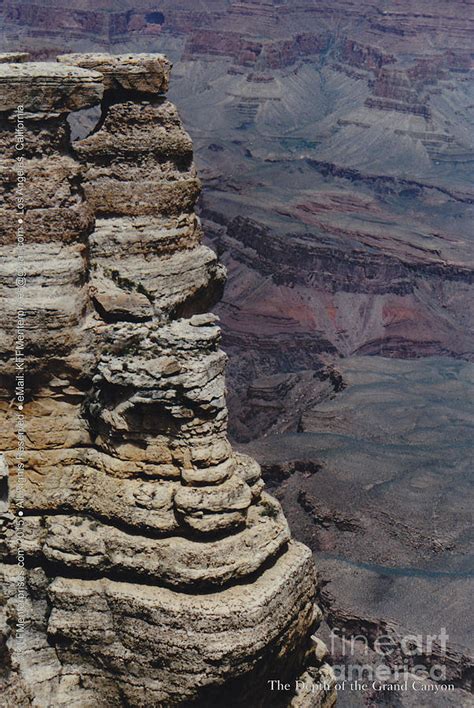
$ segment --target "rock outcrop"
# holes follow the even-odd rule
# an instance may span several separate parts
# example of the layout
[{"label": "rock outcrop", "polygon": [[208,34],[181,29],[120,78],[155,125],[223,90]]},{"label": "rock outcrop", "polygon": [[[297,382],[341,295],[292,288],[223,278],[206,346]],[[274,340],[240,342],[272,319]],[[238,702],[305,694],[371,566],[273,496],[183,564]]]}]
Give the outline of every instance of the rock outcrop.
[{"label": "rock outcrop", "polygon": [[206,233],[230,273],[225,295],[215,310],[221,319],[224,349],[232,356],[228,373],[231,436],[243,442],[278,430],[295,431],[304,406],[286,405],[287,396],[268,390],[261,405],[253,394],[265,378],[276,377],[292,402],[307,398],[306,378],[318,376],[328,361],[359,354],[407,358],[436,356],[473,359],[473,321],[464,304],[473,298],[472,202],[471,53],[473,22],[470,0],[397,0],[396,9],[382,2],[259,0],[200,0],[198,10],[193,0],[149,0],[96,3],[80,0],[74,12],[64,0],[3,0],[4,50],[20,47],[42,56],[89,47],[165,51],[177,66],[170,94],[178,103],[194,140],[196,158],[205,187],[200,211]]},{"label": "rock outcrop", "polygon": [[[228,442],[224,379],[225,355],[219,348],[220,330],[208,310],[220,299],[225,274],[214,253],[201,244],[201,227],[193,209],[201,187],[193,164],[192,145],[174,106],[165,98],[171,65],[162,55],[62,55],[57,63],[2,63],[0,69],[4,207],[0,212],[2,233],[0,286],[4,300],[1,346],[2,468],[9,466],[9,507],[1,516],[3,562],[0,573],[5,605],[1,616],[3,701],[6,706],[56,706],[279,705],[333,705],[332,674],[310,639],[322,616],[315,603],[315,578],[310,550],[293,541],[279,504],[264,491],[257,462],[234,451]],[[22,307],[26,310],[26,398],[21,414],[10,404],[15,387],[15,343],[18,305],[14,292],[20,228],[22,261],[27,278]],[[71,145],[68,114],[100,103],[102,114],[93,133]],[[22,186],[25,211],[21,227],[16,221],[18,105],[27,129],[21,151],[26,182]],[[271,693],[268,680],[291,681],[304,671],[320,688],[300,695]],[[24,416],[27,440],[20,499],[15,426],[18,415]],[[19,574],[24,579],[23,598],[29,616],[23,640],[16,636]],[[18,550],[25,555],[25,578],[17,564]]]}]

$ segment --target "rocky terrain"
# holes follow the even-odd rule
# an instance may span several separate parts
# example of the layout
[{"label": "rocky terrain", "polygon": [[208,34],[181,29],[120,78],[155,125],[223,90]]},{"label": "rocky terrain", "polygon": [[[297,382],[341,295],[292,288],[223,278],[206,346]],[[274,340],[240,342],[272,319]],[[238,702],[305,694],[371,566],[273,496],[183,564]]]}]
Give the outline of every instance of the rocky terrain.
[{"label": "rocky terrain", "polygon": [[[449,636],[446,653],[435,652],[425,660],[445,664],[447,678],[456,688],[454,692],[421,704],[418,697],[401,694],[389,705],[473,705],[471,697],[473,673],[471,603],[473,530],[471,465],[474,434],[473,398],[465,393],[473,387],[474,368],[471,363],[439,358],[406,361],[376,357],[349,357],[339,364],[344,387],[335,397],[316,404],[304,414],[298,434],[271,435],[242,447],[243,451],[256,456],[263,464],[264,477],[287,511],[289,523],[296,536],[315,550],[323,587],[322,592],[329,627],[345,633],[368,637],[371,644],[378,635],[388,633],[396,644],[407,634],[437,634],[443,626]],[[370,704],[370,696],[351,693],[345,697],[348,706]],[[370,663],[375,656],[362,653],[356,657],[361,664]],[[343,694],[339,694],[338,704],[345,705]]]},{"label": "rocky terrain", "polygon": [[[312,636],[323,616],[315,603],[316,581],[310,549],[293,540],[279,503],[264,491],[259,465],[247,455],[235,452],[228,441],[224,379],[225,355],[220,348],[220,331],[209,309],[220,297],[225,274],[214,253],[201,243],[202,230],[193,209],[201,187],[193,163],[192,143],[167,95],[170,62],[159,54],[112,55],[66,54],[54,62],[8,62],[25,57],[7,55],[0,64],[2,169],[2,226],[0,287],[4,304],[1,343],[1,566],[1,706],[89,706],[254,705],[331,706],[334,701],[333,680],[322,641]],[[15,275],[19,257],[28,276],[21,310],[25,312],[25,403],[12,405],[18,359],[18,306]],[[96,131],[71,145],[67,115],[101,103],[101,121]],[[18,213],[18,105],[29,132],[21,151],[23,209]],[[290,693],[274,696],[267,682],[275,677],[292,684]],[[309,700],[305,685],[316,687]]]},{"label": "rocky terrain", "polygon": [[[4,49],[27,47],[40,57],[67,47],[112,46],[115,51],[137,47],[164,50],[176,66],[171,96],[179,106],[195,144],[197,165],[205,187],[200,209],[207,237],[229,270],[229,282],[217,312],[222,319],[225,349],[231,357],[229,380],[232,435],[243,441],[267,432],[253,395],[263,376],[268,408],[282,406],[281,386],[293,390],[297,373],[320,370],[328,360],[355,354],[408,358],[435,355],[472,359],[472,315],[465,305],[472,297],[472,85],[470,78],[474,8],[468,0],[363,3],[269,0],[234,1],[220,0],[176,0],[81,3],[74,13],[58,0],[45,3],[5,0],[3,7]],[[277,376],[274,391],[267,377]]]},{"label": "rocky terrain", "polygon": [[[466,560],[465,511],[455,520],[457,503],[464,507],[469,491],[464,442],[449,450],[451,440],[462,441],[471,433],[473,332],[472,161],[472,42],[474,7],[469,0],[377,0],[360,2],[304,0],[147,0],[93,3],[82,0],[74,11],[60,0],[46,2],[3,0],[3,49],[29,49],[40,59],[73,49],[112,47],[112,51],[165,51],[175,65],[170,95],[180,109],[195,146],[197,167],[204,186],[199,208],[207,241],[229,271],[222,301],[214,309],[222,320],[223,348],[229,356],[228,397],[231,436],[263,462],[298,537],[311,546],[321,560],[333,624],[368,634],[392,619],[397,632],[431,625],[457,599],[451,626],[458,666],[452,672],[459,692],[468,686],[464,662],[470,650],[461,618],[468,613],[472,567]],[[452,697],[366,696],[351,695],[346,700],[378,705],[469,705],[465,692]],[[75,118],[76,135],[83,135],[99,113]],[[409,511],[402,508],[411,485],[426,491],[412,499]],[[453,478],[458,492],[444,512],[438,496],[451,495]],[[356,492],[359,485],[375,485],[370,499]],[[405,526],[380,513],[394,508]],[[444,535],[451,523],[455,539],[451,548]],[[338,464],[325,465],[330,447]],[[364,532],[350,531],[353,516]],[[444,550],[433,554],[428,548],[439,543]],[[429,476],[420,483],[418,464]],[[318,508],[319,483],[325,502]],[[366,435],[379,434],[368,447]],[[387,452],[386,435],[394,441]]]}]

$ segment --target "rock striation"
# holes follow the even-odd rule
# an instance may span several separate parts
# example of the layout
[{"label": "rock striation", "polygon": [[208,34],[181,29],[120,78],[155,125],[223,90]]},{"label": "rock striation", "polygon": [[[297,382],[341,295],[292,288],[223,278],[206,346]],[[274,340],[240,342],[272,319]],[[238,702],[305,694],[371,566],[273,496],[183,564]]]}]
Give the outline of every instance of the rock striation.
[{"label": "rock striation", "polygon": [[231,436],[243,442],[271,432],[296,430],[303,406],[286,405],[286,398],[267,389],[262,404],[253,395],[265,379],[287,377],[283,388],[291,391],[291,401],[307,398],[306,378],[319,376],[327,362],[355,354],[410,358],[433,356],[473,359],[472,317],[464,304],[472,299],[473,264],[472,223],[472,38],[471,0],[398,0],[396,9],[382,2],[259,0],[200,0],[198,10],[192,0],[149,0],[115,2],[82,0],[74,12],[64,0],[3,0],[4,50],[20,47],[40,56],[114,45],[117,51],[163,51],[176,62],[171,97],[178,102],[194,141],[195,155],[205,187],[200,210],[206,233],[230,273],[225,295],[215,310],[221,319],[224,349],[232,356],[228,373]]},{"label": "rock striation", "polygon": [[[334,702],[333,679],[320,645],[309,640],[320,620],[311,551],[293,540],[279,503],[265,492],[257,462],[234,451],[228,441],[224,373],[226,357],[219,347],[220,333],[215,316],[207,312],[221,297],[225,273],[215,254],[201,243],[202,231],[193,209],[201,187],[193,163],[192,144],[173,105],[166,99],[171,64],[161,55],[62,55],[57,63],[0,63],[1,107],[0,139],[4,156],[0,289],[5,303],[1,342],[2,468],[9,466],[9,506],[1,515],[1,581],[5,604],[0,617],[3,658],[2,695],[6,706],[58,706],[279,705],[331,706]],[[28,441],[24,475],[24,499],[18,499],[14,410],[10,403],[15,380],[14,346],[17,310],[14,289],[18,227],[14,218],[18,105],[28,129],[22,151],[26,176],[23,257],[27,274],[26,400],[23,411]],[[101,116],[92,134],[71,144],[68,115],[101,102]],[[24,641],[14,635],[17,618],[18,544],[25,555],[28,620]],[[315,692],[277,696],[269,691],[269,679],[292,680],[303,672],[321,687]],[[23,536],[18,540],[18,510],[23,511]]]}]

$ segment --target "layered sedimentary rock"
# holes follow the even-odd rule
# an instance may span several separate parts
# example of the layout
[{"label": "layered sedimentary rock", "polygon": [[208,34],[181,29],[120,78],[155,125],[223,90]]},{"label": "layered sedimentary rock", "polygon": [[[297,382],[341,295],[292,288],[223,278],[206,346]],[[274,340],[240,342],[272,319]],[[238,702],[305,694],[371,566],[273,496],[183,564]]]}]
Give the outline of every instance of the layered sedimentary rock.
[{"label": "layered sedimentary rock", "polygon": [[[193,163],[192,146],[173,105],[165,98],[171,66],[162,55],[92,55],[63,55],[57,63],[0,65],[5,207],[0,215],[2,230],[2,288],[6,303],[2,336],[2,465],[10,468],[9,510],[2,515],[2,590],[7,602],[1,619],[5,662],[3,696],[7,706],[50,705],[271,705],[294,700],[296,705],[331,705],[334,699],[330,669],[322,663],[324,651],[309,639],[321,617],[315,602],[315,578],[309,549],[293,541],[279,504],[264,492],[257,462],[233,451],[227,439],[224,376],[226,357],[219,348],[220,330],[208,310],[220,297],[225,274],[214,253],[201,244],[201,227],[193,209],[200,187]],[[17,305],[14,292],[15,246],[19,227],[14,219],[18,104],[28,131],[21,152],[23,157],[25,214],[21,228],[27,282],[23,307],[27,312],[25,425],[27,430],[23,498],[18,498],[15,427],[16,413],[10,405],[14,384]],[[101,117],[94,132],[71,146],[66,116],[101,101]],[[18,544],[26,557],[27,629],[23,643],[16,637]],[[293,680],[304,670],[321,688],[311,694],[276,696],[269,691],[268,679]],[[24,536],[18,539],[18,511],[24,513]]]},{"label": "layered sedimentary rock", "polygon": [[19,63],[23,62],[27,60],[29,56],[27,52],[6,52],[0,54],[0,63]]},{"label": "layered sedimentary rock", "polygon": [[[317,3],[306,0],[295,3],[289,0],[202,0],[198,7],[187,0],[105,0],[83,0],[72,10],[65,0],[3,0],[3,13],[7,27],[26,28],[34,35],[88,39],[96,38],[104,43],[117,44],[132,35],[156,40],[169,33],[186,37],[188,55],[230,56],[240,64],[279,68],[291,65],[297,58],[315,56],[334,43],[334,29],[339,26],[338,36],[341,40],[341,54],[359,66],[379,67],[394,60],[393,47],[405,47],[416,43],[420,30],[427,32],[432,46],[442,39],[445,48],[469,50],[472,25],[469,0],[456,0],[455,6],[447,0],[417,0],[416,6],[409,0],[400,0],[395,9],[378,2],[348,3],[343,0],[335,0],[331,3]],[[351,35],[351,22],[360,23],[358,37]],[[385,39],[386,49],[374,40],[381,37]]]},{"label": "layered sedimentary rock", "polygon": [[[295,534],[299,517],[308,518],[309,533],[298,536],[321,554],[320,524],[329,524],[329,534],[346,540],[347,559],[354,558],[353,538],[361,540],[358,562],[374,562],[373,548],[387,537],[373,520],[383,506],[391,509],[398,490],[406,517],[382,516],[389,533],[401,538],[398,566],[410,556],[411,536],[436,539],[440,516],[431,509],[439,489],[432,476],[418,480],[419,459],[413,464],[414,484],[424,501],[409,515],[405,501],[410,480],[405,464],[413,443],[390,446],[391,461],[383,484],[377,475],[380,447],[360,464],[353,450],[365,445],[358,428],[349,454],[340,437],[341,453],[329,468],[321,458],[328,439],[306,446],[308,420],[320,405],[329,409],[326,431],[349,435],[338,414],[345,399],[337,395],[347,384],[341,357],[367,355],[367,378],[399,358],[442,357],[449,371],[452,358],[473,359],[472,278],[472,89],[469,66],[472,37],[471,0],[399,0],[395,3],[297,0],[252,0],[229,2],[222,0],[133,0],[124,8],[110,2],[121,15],[122,30],[105,36],[96,31],[90,0],[80,1],[80,10],[90,10],[87,22],[61,0],[46,2],[4,0],[5,47],[49,51],[53,45],[79,51],[95,37],[99,48],[106,42],[123,42],[120,51],[149,47],[173,57],[175,68],[170,97],[177,102],[191,134],[204,187],[201,215],[206,232],[230,273],[223,299],[215,308],[221,319],[224,350],[230,354],[228,380],[231,432],[242,441],[267,434],[255,451],[261,461],[280,465],[284,454],[296,460],[293,480],[283,479],[281,493]],[[374,559],[380,566],[372,572],[333,560],[324,563],[325,594],[343,606],[362,621],[342,623],[350,631],[372,635],[373,622],[401,617],[408,631],[427,630],[433,618],[450,616],[452,584],[457,587],[458,618],[469,604],[468,580],[436,578],[440,593],[409,579],[388,585],[399,569],[391,570],[392,553]],[[413,421],[420,405],[431,411],[434,399],[457,393],[458,372],[440,381],[422,361],[412,363],[424,388],[418,403],[396,417]],[[436,453],[426,468],[435,466],[446,479],[457,472],[459,461]],[[374,504],[367,507],[367,494],[353,479],[372,474]],[[346,529],[361,510],[370,520],[363,535]],[[365,396],[353,407],[372,424]],[[394,701],[408,706],[419,699],[402,693]],[[467,488],[467,477],[460,475],[456,491],[462,496]],[[342,544],[336,543],[328,551],[342,557]],[[304,511],[296,489],[305,486]],[[346,700],[352,703],[366,700],[353,693]],[[400,482],[389,480],[398,465]],[[348,604],[338,602],[346,587]],[[333,486],[340,476],[342,494]],[[439,557],[445,564],[453,550]]]},{"label": "layered sedimentary rock", "polygon": [[[97,46],[118,42],[121,51],[135,47],[165,50],[175,60],[176,72],[172,90],[192,134],[205,187],[201,213],[208,235],[229,271],[229,285],[217,311],[222,320],[224,349],[231,354],[229,407],[232,434],[241,441],[278,429],[296,429],[301,410],[287,409],[277,386],[272,394],[267,379],[275,376],[292,400],[305,399],[307,377],[319,376],[328,360],[355,354],[408,358],[434,355],[473,358],[472,319],[464,304],[472,298],[472,154],[470,56],[472,20],[466,0],[400,0],[395,8],[382,1],[361,3],[264,0],[235,1],[201,0],[198,10],[190,0],[129,0],[120,6],[106,0],[97,7],[88,0],[80,2],[80,14],[69,10],[61,0],[45,3],[8,1],[3,4],[6,35],[19,33],[24,47],[40,52],[52,45],[80,47],[96,38]],[[106,37],[97,21],[97,12],[117,18]],[[266,398],[259,402],[253,392],[264,386]]]}]

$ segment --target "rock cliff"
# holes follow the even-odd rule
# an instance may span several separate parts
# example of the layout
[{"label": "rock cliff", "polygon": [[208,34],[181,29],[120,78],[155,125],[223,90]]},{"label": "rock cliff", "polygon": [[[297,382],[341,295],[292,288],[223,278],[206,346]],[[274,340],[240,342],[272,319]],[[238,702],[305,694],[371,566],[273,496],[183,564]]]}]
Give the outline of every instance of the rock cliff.
[{"label": "rock cliff", "polygon": [[[74,12],[64,0],[3,0],[4,49],[21,47],[40,54],[113,45],[115,51],[163,51],[175,61],[175,77],[170,94],[179,104],[194,141],[196,158],[205,187],[200,210],[206,233],[230,273],[225,295],[216,309],[222,324],[224,349],[232,356],[228,374],[231,435],[241,442],[276,431],[295,431],[305,406],[308,379],[319,381],[327,362],[353,355],[411,358],[433,356],[473,359],[473,319],[465,304],[473,298],[471,73],[472,2],[468,0],[366,0],[362,2],[297,0],[166,0],[80,1]],[[281,389],[286,389],[293,404],[287,407]],[[264,401],[254,394],[265,388]]]},{"label": "rock cliff", "polygon": [[[0,63],[1,106],[0,140],[3,148],[0,283],[4,305],[1,338],[1,429],[2,469],[10,471],[1,518],[1,583],[5,603],[1,613],[2,697],[4,706],[100,706],[235,705],[258,706],[283,704],[328,706],[335,702],[330,669],[324,662],[324,648],[310,637],[320,621],[311,552],[292,539],[279,503],[264,491],[257,462],[235,452],[228,443],[224,375],[226,357],[219,347],[220,331],[209,309],[221,296],[225,272],[213,252],[201,243],[202,231],[193,209],[201,188],[193,163],[192,144],[173,105],[166,99],[171,64],[161,55],[70,54],[53,63]],[[27,278],[22,306],[26,312],[26,399],[21,413],[10,403],[15,387],[15,343],[18,305],[14,288],[21,229],[21,259]],[[268,679],[293,680],[304,671],[316,682],[325,681],[317,693],[279,696],[269,692]],[[71,145],[68,115],[101,103],[99,123],[91,134]],[[21,152],[26,180],[22,189],[25,211],[21,227],[16,218],[19,104],[25,131]],[[18,616],[19,549],[25,556],[24,594],[27,611],[26,633],[21,642],[15,630]],[[17,418],[23,416],[27,440],[21,495],[15,431]]]},{"label": "rock cliff", "polygon": [[[464,515],[452,512],[454,502],[469,507],[464,441],[470,439],[464,424],[473,394],[469,360],[473,359],[472,273],[472,87],[469,64],[472,41],[472,0],[364,0],[358,3],[335,0],[127,0],[77,0],[73,10],[64,0],[3,0],[3,49],[22,48],[42,57],[114,44],[114,51],[164,51],[176,66],[169,95],[178,105],[193,138],[196,160],[204,186],[200,212],[206,235],[230,273],[223,298],[213,309],[221,318],[224,350],[231,356],[227,372],[231,435],[242,441],[258,439],[243,449],[284,479],[271,488],[279,495],[295,536],[315,550],[333,625],[373,638],[373,626],[396,619],[408,631],[424,631],[442,622],[459,645],[454,654],[467,657],[469,632],[466,622],[471,595],[465,573],[473,570],[464,552]],[[371,435],[382,426],[384,433],[368,453],[360,416]],[[339,692],[340,705],[365,705],[366,697]],[[393,705],[419,705],[419,695],[393,697]],[[400,389],[400,402],[378,408],[372,402],[392,400],[393,387]],[[445,704],[470,705],[471,697],[452,696]],[[458,660],[456,685],[471,663]],[[445,400],[455,402],[433,421],[433,405],[444,410]],[[115,15],[109,30],[97,18]],[[411,433],[393,427],[406,418]],[[415,403],[411,396],[414,381],[420,383]],[[353,518],[363,517],[362,528],[354,529]],[[449,545],[439,530],[449,529]]]}]

